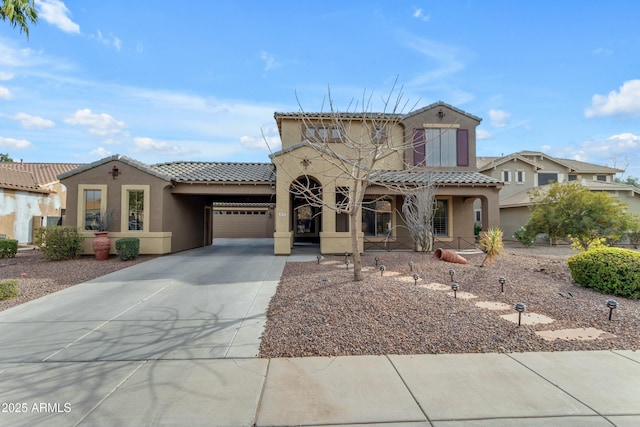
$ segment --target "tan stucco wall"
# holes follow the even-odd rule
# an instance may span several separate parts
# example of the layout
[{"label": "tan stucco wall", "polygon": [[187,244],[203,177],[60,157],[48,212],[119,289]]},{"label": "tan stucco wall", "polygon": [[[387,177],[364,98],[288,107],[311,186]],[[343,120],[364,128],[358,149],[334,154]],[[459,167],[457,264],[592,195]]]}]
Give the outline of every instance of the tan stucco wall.
[{"label": "tan stucco wall", "polygon": [[[410,116],[402,121],[407,139],[413,138],[413,129],[423,129],[425,125],[435,127],[445,127],[450,126],[453,128],[467,129],[469,142],[469,166],[463,167],[457,166],[453,169],[461,171],[473,171],[477,170],[476,163],[476,127],[481,123],[470,117],[445,106],[435,106],[435,107]],[[406,158],[407,164],[413,164],[413,150],[407,150],[405,154]],[[436,115],[441,109],[445,114],[442,120]],[[449,170],[453,168],[445,168]]]},{"label": "tan stucco wall", "polygon": [[[111,217],[109,228],[112,245],[112,253],[115,253],[114,243],[117,238],[124,237],[137,237],[141,239],[140,254],[160,254],[172,252],[171,230],[163,229],[163,207],[164,188],[170,184],[166,181],[119,161],[111,161],[62,180],[67,189],[67,207],[64,225],[83,226],[78,220],[78,189],[80,185],[106,185],[107,197],[106,207]],[[149,185],[149,207],[150,211],[148,227],[143,231],[128,230],[127,222],[122,220],[121,208],[123,185]],[[81,231],[85,238],[84,247],[84,253],[90,255],[93,251],[91,246],[94,236],[93,231]],[[109,173],[114,166],[118,166],[119,174],[115,180]]]}]

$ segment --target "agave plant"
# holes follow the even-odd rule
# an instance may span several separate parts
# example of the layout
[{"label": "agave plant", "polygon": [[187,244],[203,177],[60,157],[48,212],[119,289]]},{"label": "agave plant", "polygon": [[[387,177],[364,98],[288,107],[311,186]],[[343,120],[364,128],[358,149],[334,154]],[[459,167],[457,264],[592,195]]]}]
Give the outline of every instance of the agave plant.
[{"label": "agave plant", "polygon": [[504,248],[502,237],[503,237],[503,231],[499,228],[489,228],[488,230],[480,233],[480,246],[485,253],[485,256],[481,265],[482,268],[488,263],[492,263],[497,256],[501,254]]}]

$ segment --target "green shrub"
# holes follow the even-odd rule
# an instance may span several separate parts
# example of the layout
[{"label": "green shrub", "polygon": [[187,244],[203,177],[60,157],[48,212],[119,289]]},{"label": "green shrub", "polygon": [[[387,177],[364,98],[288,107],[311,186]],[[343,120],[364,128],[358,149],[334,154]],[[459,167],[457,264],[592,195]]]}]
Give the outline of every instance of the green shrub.
[{"label": "green shrub", "polygon": [[130,237],[128,238],[122,238],[115,241],[115,248],[121,260],[124,261],[134,259],[138,256],[139,252],[140,240],[139,238]]},{"label": "green shrub", "polygon": [[46,258],[51,261],[58,261],[76,258],[82,253],[82,242],[84,239],[76,227],[66,226],[53,226],[51,227],[44,227],[36,229],[35,241]]},{"label": "green shrub", "polygon": [[603,293],[632,298],[640,298],[640,253],[628,249],[604,247],[587,251],[571,256],[568,260],[568,264],[573,280],[579,285],[593,289]]},{"label": "green shrub", "polygon": [[0,281],[0,300],[10,299],[18,296],[19,291],[18,290],[18,279],[7,279],[9,280]]},{"label": "green shrub", "polygon": [[13,258],[17,254],[18,248],[18,241],[13,239],[0,239],[0,258]]},{"label": "green shrub", "polygon": [[535,242],[535,236],[531,235],[531,233],[527,232],[526,228],[524,227],[520,227],[519,229],[514,232],[513,236],[522,244],[526,247],[531,247]]}]

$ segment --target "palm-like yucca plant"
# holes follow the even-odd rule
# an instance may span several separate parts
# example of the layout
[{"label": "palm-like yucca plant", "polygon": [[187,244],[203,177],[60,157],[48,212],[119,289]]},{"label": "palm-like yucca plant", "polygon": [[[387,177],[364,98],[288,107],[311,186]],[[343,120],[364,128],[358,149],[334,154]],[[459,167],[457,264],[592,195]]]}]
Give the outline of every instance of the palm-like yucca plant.
[{"label": "palm-like yucca plant", "polygon": [[488,230],[480,233],[480,246],[485,253],[485,256],[481,265],[483,268],[488,261],[489,264],[494,261],[494,258],[501,254],[504,248],[502,237],[503,237],[503,231],[499,228],[489,228]]}]

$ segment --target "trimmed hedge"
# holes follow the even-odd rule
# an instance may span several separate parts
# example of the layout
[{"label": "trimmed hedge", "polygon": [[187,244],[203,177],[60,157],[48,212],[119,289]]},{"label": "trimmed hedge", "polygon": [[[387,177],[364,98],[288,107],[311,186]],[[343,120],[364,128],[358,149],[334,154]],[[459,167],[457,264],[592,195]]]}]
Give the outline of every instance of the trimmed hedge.
[{"label": "trimmed hedge", "polygon": [[36,233],[35,240],[41,251],[46,258],[51,261],[57,261],[78,258],[82,251],[82,242],[84,239],[77,227],[65,226],[53,226],[49,227],[36,228]]},{"label": "trimmed hedge", "polygon": [[130,237],[128,238],[122,238],[115,241],[115,248],[121,260],[124,261],[134,259],[139,255],[140,238]]},{"label": "trimmed hedge", "polygon": [[0,239],[0,258],[12,258],[16,256],[18,249],[18,241],[13,239]]},{"label": "trimmed hedge", "polygon": [[12,298],[17,297],[19,292],[18,287],[18,279],[7,279],[9,280],[0,281],[0,300],[3,300]]},{"label": "trimmed hedge", "polygon": [[635,251],[626,249],[605,247],[587,251],[571,256],[567,262],[574,282],[582,286],[593,289],[606,294],[611,294],[636,299],[640,298],[640,253]]}]

